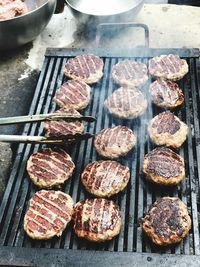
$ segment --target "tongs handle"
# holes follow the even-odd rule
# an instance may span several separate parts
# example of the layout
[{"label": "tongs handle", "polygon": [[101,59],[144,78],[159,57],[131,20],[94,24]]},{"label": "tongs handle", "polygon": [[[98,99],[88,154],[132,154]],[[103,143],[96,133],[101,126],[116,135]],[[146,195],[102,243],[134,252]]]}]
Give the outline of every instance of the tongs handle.
[{"label": "tongs handle", "polygon": [[138,23],[125,22],[123,23],[104,23],[98,24],[97,28],[96,39],[96,46],[99,47],[101,35],[102,35],[103,29],[107,28],[107,30],[109,29],[113,30],[112,29],[116,30],[116,26],[119,30],[126,28],[124,27],[142,28],[144,29],[145,37],[145,47],[149,48],[149,29],[147,25],[146,24]]},{"label": "tongs handle", "polygon": [[22,123],[33,122],[43,121],[58,120],[76,120],[83,121],[92,122],[96,121],[96,118],[90,116],[74,115],[67,115],[63,113],[56,113],[58,114],[52,113],[48,113],[50,114],[42,114],[34,115],[20,116],[12,117],[0,118],[0,125],[5,125]]},{"label": "tongs handle", "polygon": [[79,134],[80,133],[74,134],[75,135],[70,134],[63,136],[52,136],[48,137],[42,136],[34,136],[16,135],[0,135],[0,142],[17,143],[33,143],[52,144],[63,144],[73,142],[73,141],[86,140],[94,136],[93,135],[92,133],[86,132],[87,133]]}]

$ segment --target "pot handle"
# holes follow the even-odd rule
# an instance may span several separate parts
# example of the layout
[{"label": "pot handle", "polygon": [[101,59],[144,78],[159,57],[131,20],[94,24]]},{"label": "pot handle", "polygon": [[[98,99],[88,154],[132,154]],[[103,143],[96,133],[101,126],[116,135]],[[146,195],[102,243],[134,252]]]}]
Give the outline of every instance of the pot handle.
[{"label": "pot handle", "polygon": [[149,29],[147,25],[146,24],[138,23],[131,23],[127,22],[129,23],[104,23],[98,24],[96,34],[96,46],[98,47],[100,43],[101,37],[103,33],[103,29],[112,29],[116,30],[116,28],[119,29],[124,29],[124,27],[131,27],[142,28],[144,29],[145,37],[145,47],[149,47]]}]

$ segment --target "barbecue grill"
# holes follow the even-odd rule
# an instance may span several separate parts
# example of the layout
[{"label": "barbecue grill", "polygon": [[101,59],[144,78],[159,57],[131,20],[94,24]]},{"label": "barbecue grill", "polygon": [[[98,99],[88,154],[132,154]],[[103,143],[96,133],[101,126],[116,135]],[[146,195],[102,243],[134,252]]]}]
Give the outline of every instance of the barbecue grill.
[{"label": "barbecue grill", "polygon": [[[41,148],[42,144],[19,144],[11,172],[0,208],[0,265],[35,266],[142,266],[199,266],[200,260],[199,210],[200,206],[199,192],[200,174],[200,132],[199,125],[200,111],[199,107],[200,97],[200,53],[198,49],[152,49],[148,48],[116,49],[90,48],[86,49],[47,49],[45,58],[29,112],[30,115],[52,112],[57,108],[52,99],[56,91],[65,79],[63,71],[65,62],[69,58],[85,53],[92,53],[101,57],[104,61],[104,76],[100,81],[92,86],[92,96],[90,104],[82,114],[97,117],[97,122],[86,126],[88,132],[94,134],[107,127],[111,127],[120,124],[130,127],[137,137],[136,147],[125,157],[118,160],[123,164],[129,167],[131,172],[131,178],[126,189],[121,193],[111,198],[120,205],[123,223],[119,236],[108,242],[96,244],[76,237],[70,224],[61,236],[48,241],[31,240],[26,234],[23,228],[23,221],[29,200],[37,189],[31,182],[26,171],[26,162],[31,154]],[[148,121],[162,110],[151,103],[148,91],[150,80],[145,86],[143,90],[148,100],[148,108],[145,114],[138,118],[130,121],[115,119],[109,115],[103,106],[104,101],[118,86],[112,82],[111,69],[118,61],[128,58],[147,64],[149,59],[157,55],[173,53],[187,60],[189,67],[189,72],[179,83],[185,94],[185,103],[173,112],[189,126],[188,138],[179,151],[180,155],[185,159],[186,177],[177,187],[167,188],[150,184],[144,178],[141,172],[142,161],[145,154],[152,150],[155,146],[149,139],[147,132]],[[158,198],[166,195],[178,197],[187,204],[192,220],[192,227],[188,235],[180,244],[164,247],[153,245],[143,232],[140,226],[142,218],[154,201]],[[93,139],[88,139],[67,148],[73,159],[76,167],[73,177],[63,185],[62,191],[70,194],[75,202],[91,196],[84,189],[80,180],[80,174],[87,163],[100,159],[93,147]],[[23,131],[23,135],[43,135],[43,125],[39,122],[32,124],[26,124]]]}]

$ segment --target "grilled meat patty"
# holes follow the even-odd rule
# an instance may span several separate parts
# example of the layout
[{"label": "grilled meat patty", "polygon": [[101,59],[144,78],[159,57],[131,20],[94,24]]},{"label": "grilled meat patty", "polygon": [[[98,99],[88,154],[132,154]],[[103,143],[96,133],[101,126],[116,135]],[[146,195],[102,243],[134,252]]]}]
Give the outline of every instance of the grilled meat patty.
[{"label": "grilled meat patty", "polygon": [[115,161],[108,160],[106,161],[98,161],[90,163],[86,166],[82,174],[81,175],[81,180],[87,191],[88,191],[96,196],[101,197],[109,197],[123,190],[126,186],[129,180],[130,176],[130,172],[129,168]]},{"label": "grilled meat patty", "polygon": [[71,158],[64,150],[60,149],[55,149],[47,148],[39,151],[31,155],[27,163],[27,171],[33,183],[38,186],[44,188],[48,188],[62,184],[71,176],[75,167],[75,166]]},{"label": "grilled meat patty", "polygon": [[[45,121],[44,123],[44,127],[46,130],[46,136],[61,136],[70,134],[74,135],[77,133],[82,133],[84,130],[84,126],[82,122],[78,121],[71,121],[59,120],[55,121],[51,120],[53,121]],[[56,113],[55,114],[75,115],[79,115],[81,114],[77,111],[73,109],[68,109],[62,108],[54,112]]]},{"label": "grilled meat patty", "polygon": [[175,197],[164,197],[159,199],[154,203],[149,211],[143,219],[142,228],[155,244],[160,245],[167,245],[180,242],[188,233],[191,227],[191,221],[190,217],[188,213],[187,207],[179,198]]},{"label": "grilled meat patty", "polygon": [[112,70],[112,77],[115,82],[123,86],[136,87],[145,84],[148,79],[147,70],[147,66],[144,64],[140,62],[137,62],[133,60],[129,60],[127,59],[119,62],[115,65],[114,66]]},{"label": "grilled meat patty", "polygon": [[144,113],[147,107],[147,101],[144,96],[139,90],[121,87],[113,92],[104,102],[104,106],[106,107],[111,114],[119,118],[128,119],[132,119],[137,117]]},{"label": "grilled meat patty", "polygon": [[68,80],[68,81],[64,83],[56,93],[54,99],[55,102],[61,107],[68,109],[72,109],[81,110],[85,108],[89,103],[90,99],[90,94],[91,90],[90,86],[85,83],[86,82],[75,80]]},{"label": "grilled meat patty", "polygon": [[148,132],[152,141],[156,144],[159,145],[163,145],[170,146],[176,148],[180,147],[186,139],[188,131],[188,126],[172,113],[168,111],[159,114],[152,119],[148,127]]},{"label": "grilled meat patty", "polygon": [[99,57],[92,54],[82,54],[84,55],[80,55],[73,58],[68,59],[64,69],[64,73],[66,76],[76,80],[84,81],[86,83],[91,84],[97,82],[103,75],[103,68],[104,64],[102,59],[99,58]]},{"label": "grilled meat patty", "polygon": [[119,234],[122,221],[119,206],[112,201],[101,198],[97,198],[95,199],[87,199],[79,202],[75,204],[74,209],[73,217],[72,218],[74,222],[74,230],[77,236],[85,238],[91,241],[102,242],[102,241],[111,240],[115,236]]},{"label": "grilled meat patty", "polygon": [[25,215],[24,222],[24,229],[29,236],[34,239],[49,239],[55,236],[60,236],[70,221],[73,213],[73,200],[69,195],[64,193],[60,191],[55,191],[51,190],[49,191],[43,190],[39,190],[41,191],[36,192],[30,200],[30,204],[28,209]]},{"label": "grilled meat patty", "polygon": [[175,185],[179,183],[185,176],[185,174],[184,159],[179,155],[170,149],[165,147],[157,147],[149,153],[145,155],[143,162],[142,170],[145,175],[147,179],[155,183],[165,185]]},{"label": "grilled meat patty", "polygon": [[150,92],[153,103],[157,105],[158,106],[165,108],[174,108],[182,104],[184,100],[184,96],[183,91],[179,88],[178,84],[169,80],[159,79],[155,81],[150,85]]},{"label": "grilled meat patty", "polygon": [[178,55],[170,54],[168,55],[163,55],[155,57],[149,60],[149,73],[153,76],[166,79],[172,80],[174,81],[179,80],[188,73],[188,65],[186,61],[187,60],[181,59]]},{"label": "grilled meat patty", "polygon": [[100,155],[108,158],[113,159],[117,158],[121,156],[125,156],[134,146],[136,142],[136,139],[132,131],[132,130],[125,126],[120,125],[112,128],[107,128],[102,130],[98,133],[96,135],[94,140],[94,144],[95,148]]}]

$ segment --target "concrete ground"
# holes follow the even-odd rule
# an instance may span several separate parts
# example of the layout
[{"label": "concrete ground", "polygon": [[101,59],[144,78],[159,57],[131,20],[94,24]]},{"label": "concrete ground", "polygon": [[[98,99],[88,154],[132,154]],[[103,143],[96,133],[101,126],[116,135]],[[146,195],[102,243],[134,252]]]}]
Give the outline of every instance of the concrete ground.
[{"label": "concrete ground", "polygon": [[[0,110],[0,117],[22,115],[27,115],[31,101],[37,81],[44,57],[45,51],[47,47],[90,47],[95,45],[95,30],[83,25],[79,25],[66,6],[63,13],[54,15],[44,31],[32,42],[22,47],[15,50],[0,53],[0,97],[1,101]],[[129,18],[130,21],[147,24],[150,32],[150,47],[158,48],[165,47],[169,48],[172,47],[200,47],[200,7],[184,6],[161,4],[152,4],[146,3],[138,15],[133,18]],[[114,47],[119,46],[124,47],[128,46],[131,47],[144,44],[143,34],[140,30],[127,29],[122,32],[114,33],[106,39],[99,45]],[[9,174],[11,163],[11,150],[9,144],[1,144],[0,149],[0,198],[2,193],[6,178]],[[1,127],[1,134],[15,134],[21,131],[21,127],[11,126]],[[158,1],[154,0],[158,3],[164,1]],[[152,3],[153,1],[146,1]]]}]

